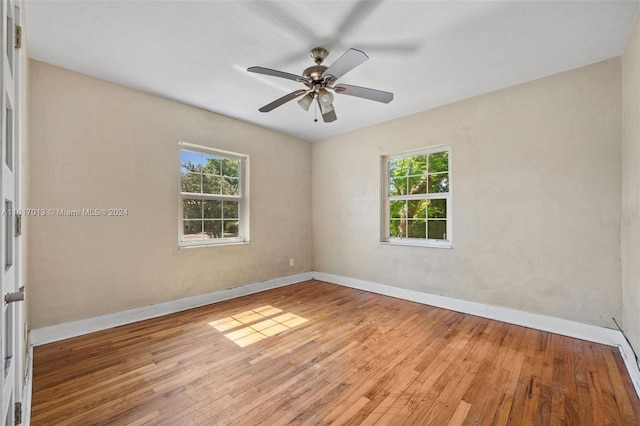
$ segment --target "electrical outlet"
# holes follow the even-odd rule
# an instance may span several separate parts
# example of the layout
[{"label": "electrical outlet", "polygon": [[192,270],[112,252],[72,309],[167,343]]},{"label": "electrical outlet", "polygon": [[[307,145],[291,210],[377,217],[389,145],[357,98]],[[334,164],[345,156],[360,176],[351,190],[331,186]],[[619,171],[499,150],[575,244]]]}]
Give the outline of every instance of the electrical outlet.
[{"label": "electrical outlet", "polygon": [[293,267],[295,265],[295,261],[294,258],[290,258],[289,261],[290,267]]}]

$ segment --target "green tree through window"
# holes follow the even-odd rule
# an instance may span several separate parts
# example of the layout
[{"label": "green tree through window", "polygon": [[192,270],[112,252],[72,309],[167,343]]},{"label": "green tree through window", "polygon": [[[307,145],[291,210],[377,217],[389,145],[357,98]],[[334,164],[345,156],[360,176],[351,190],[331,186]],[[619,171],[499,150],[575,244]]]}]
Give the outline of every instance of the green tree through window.
[{"label": "green tree through window", "polygon": [[387,202],[389,238],[402,238],[432,240],[447,240],[448,202],[450,198],[449,177],[449,154],[448,149],[420,154],[392,157],[387,160],[388,180]]},{"label": "green tree through window", "polygon": [[182,242],[194,242],[218,239],[236,239],[240,237],[239,231],[242,209],[242,173],[243,159],[210,152],[182,149],[181,154],[181,186],[182,208]]}]

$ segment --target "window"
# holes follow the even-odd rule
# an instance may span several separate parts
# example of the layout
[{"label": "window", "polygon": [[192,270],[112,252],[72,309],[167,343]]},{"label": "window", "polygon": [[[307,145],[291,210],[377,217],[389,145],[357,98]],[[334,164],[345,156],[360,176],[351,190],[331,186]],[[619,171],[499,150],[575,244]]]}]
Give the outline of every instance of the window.
[{"label": "window", "polygon": [[179,243],[184,246],[195,245],[206,245],[245,242],[249,242],[248,227],[248,156],[191,145],[182,142],[180,153],[181,162],[180,167],[181,183],[180,196]]},{"label": "window", "polygon": [[449,148],[440,147],[405,154],[383,157],[384,180],[383,191],[383,213],[382,240],[391,243],[451,247],[451,200]]}]

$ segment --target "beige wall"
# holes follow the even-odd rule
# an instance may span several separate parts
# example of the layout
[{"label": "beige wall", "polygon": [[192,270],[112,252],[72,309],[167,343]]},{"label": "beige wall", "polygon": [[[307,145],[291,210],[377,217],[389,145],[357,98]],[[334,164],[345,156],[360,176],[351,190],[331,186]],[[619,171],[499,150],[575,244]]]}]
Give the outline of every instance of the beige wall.
[{"label": "beige wall", "polygon": [[[238,286],[311,270],[310,193],[310,146],[307,142],[185,105],[95,79],[33,60],[30,72],[30,190],[28,204],[29,208],[127,208],[128,217],[34,217],[29,220],[29,249],[30,323],[32,329]],[[244,245],[179,249],[177,240],[179,140],[250,155],[251,243]],[[288,265],[290,257],[296,258],[295,268]]]},{"label": "beige wall", "polygon": [[640,21],[637,20],[629,39],[622,61],[622,102],[623,120],[622,143],[622,223],[621,234],[622,256],[622,272],[624,331],[636,352],[640,354]]},{"label": "beige wall", "polygon": [[[312,270],[311,245],[313,231],[313,269],[421,291],[612,327],[612,318],[622,315],[620,220],[621,60],[614,59],[474,98],[312,144],[228,118],[35,61],[31,61],[30,117],[29,208],[127,208],[130,215],[124,218],[86,217],[34,217],[29,219],[30,328],[37,328]],[[251,245],[177,249],[178,183],[178,139],[251,155]],[[379,244],[380,155],[443,144],[452,146],[454,249],[391,246]],[[296,257],[296,267],[288,267],[288,258]]]},{"label": "beige wall", "polygon": [[[620,62],[617,58],[392,121],[312,144],[314,269],[321,271],[420,291],[610,327],[614,326],[611,318],[621,316],[620,229],[620,160],[621,114]],[[453,249],[381,245],[379,241],[380,213],[380,156],[440,144],[452,146],[453,225]]]}]

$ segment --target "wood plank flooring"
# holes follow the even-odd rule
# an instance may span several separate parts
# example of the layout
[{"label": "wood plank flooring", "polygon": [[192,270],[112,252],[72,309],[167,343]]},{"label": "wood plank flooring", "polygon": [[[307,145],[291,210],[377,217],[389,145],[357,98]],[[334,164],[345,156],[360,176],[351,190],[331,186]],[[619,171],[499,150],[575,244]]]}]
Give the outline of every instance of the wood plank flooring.
[{"label": "wood plank flooring", "polygon": [[640,425],[640,403],[616,348],[601,345],[316,281],[310,281],[266,292],[34,348],[34,375],[32,405],[32,425],[274,425],[295,424],[438,425]]}]

